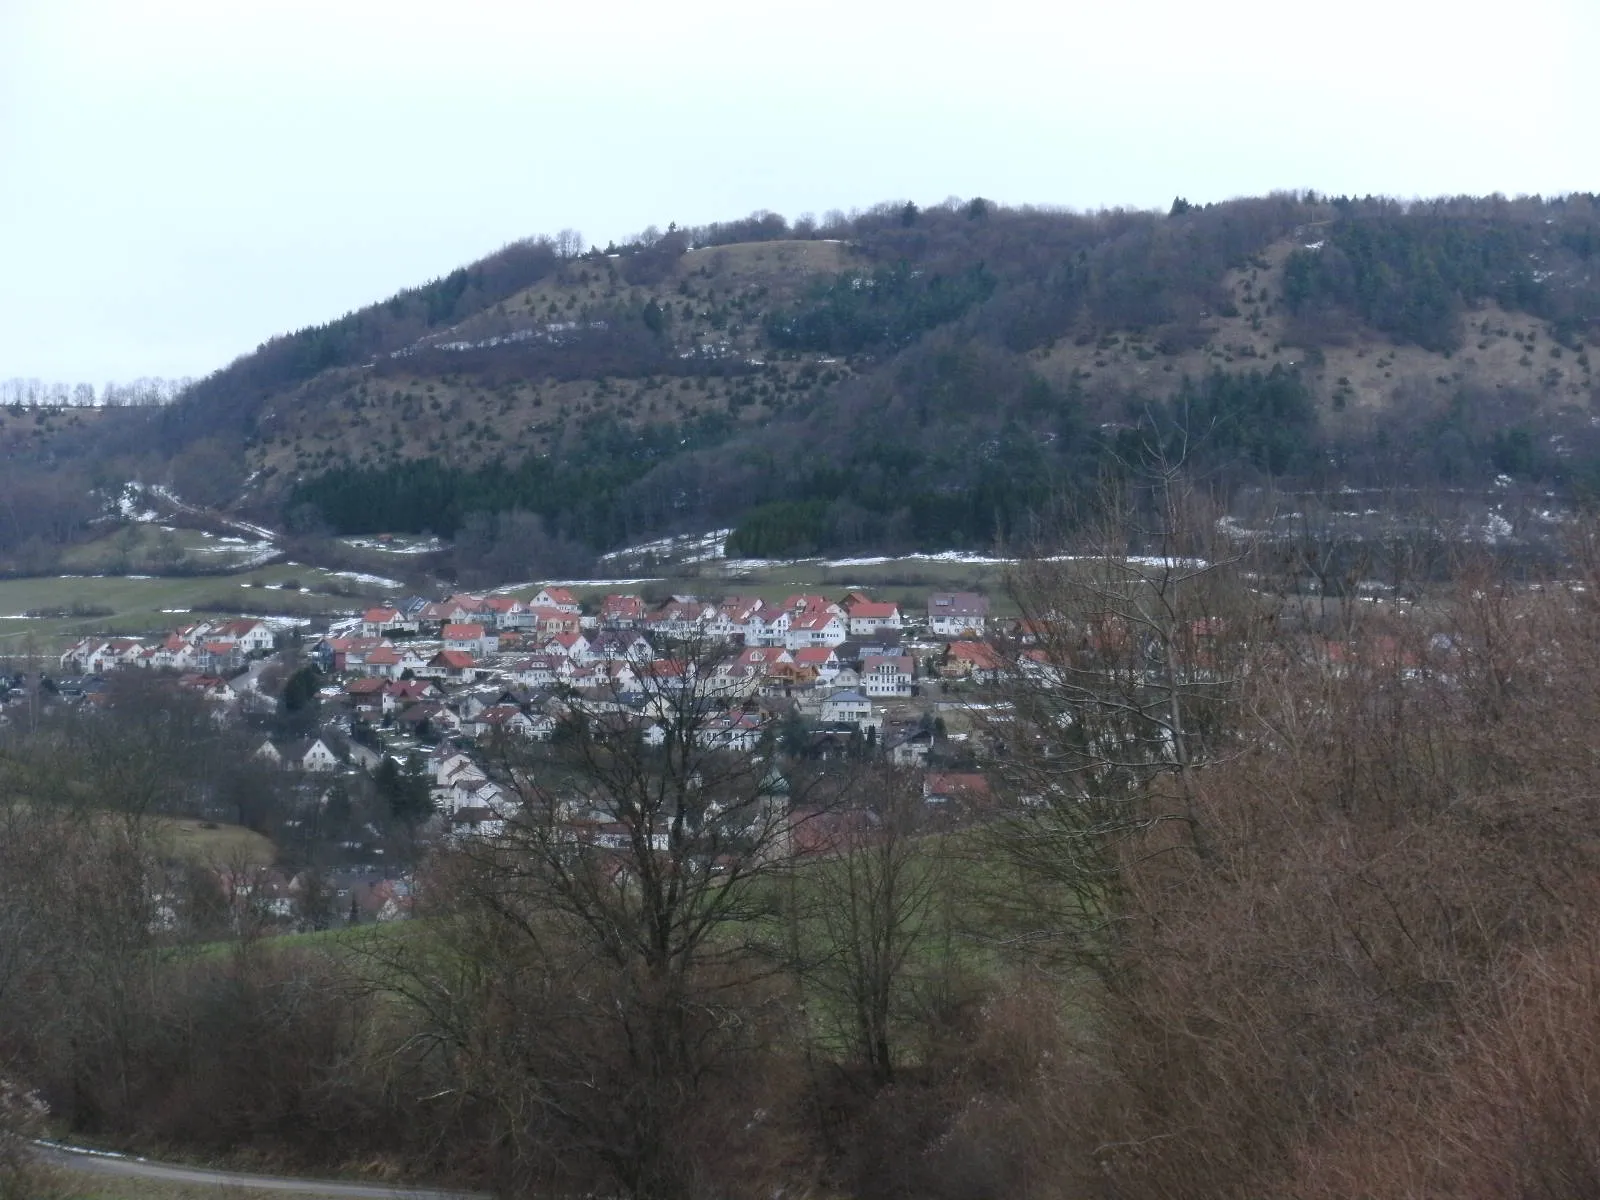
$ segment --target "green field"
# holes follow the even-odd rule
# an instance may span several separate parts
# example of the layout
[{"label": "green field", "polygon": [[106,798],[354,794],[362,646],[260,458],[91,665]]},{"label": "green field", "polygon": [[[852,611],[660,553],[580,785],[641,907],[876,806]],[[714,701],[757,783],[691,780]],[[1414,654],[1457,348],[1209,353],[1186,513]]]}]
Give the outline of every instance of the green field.
[{"label": "green field", "polygon": [[190,569],[222,569],[244,565],[261,554],[260,544],[243,538],[226,539],[200,530],[165,527],[151,523],[129,523],[120,526],[112,533],[70,546],[62,554],[61,567],[68,572],[151,573],[180,564]]},{"label": "green field", "polygon": [[[246,614],[263,615],[325,616],[354,611],[383,594],[384,588],[358,582],[322,569],[286,564],[275,564],[233,574],[186,577],[94,576],[46,577],[0,580],[0,656],[31,652],[48,653],[67,641],[90,634],[148,635],[208,617]],[[110,610],[109,615],[94,615],[28,618],[22,615],[32,610],[73,609]],[[288,591],[273,587],[252,587],[252,583],[275,585],[287,580],[299,582],[303,590]]]},{"label": "green field", "polygon": [[277,851],[273,842],[263,835],[240,826],[186,819],[171,819],[163,818],[159,836],[172,854],[201,866],[220,868],[236,866],[270,866],[276,859]]}]

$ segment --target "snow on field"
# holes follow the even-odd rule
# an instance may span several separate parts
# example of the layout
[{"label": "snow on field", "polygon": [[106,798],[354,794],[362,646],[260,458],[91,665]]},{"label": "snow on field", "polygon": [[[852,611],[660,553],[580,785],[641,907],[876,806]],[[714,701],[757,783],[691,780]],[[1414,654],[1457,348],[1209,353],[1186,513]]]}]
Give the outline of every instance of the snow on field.
[{"label": "snow on field", "polygon": [[539,580],[495,586],[490,594],[502,594],[553,587],[610,587],[629,586],[661,581],[663,576],[652,577],[575,579],[559,580]]},{"label": "snow on field", "polygon": [[414,555],[436,552],[444,548],[444,543],[436,537],[421,541],[391,541],[387,542],[374,538],[348,537],[339,540],[344,544],[354,548],[370,550],[399,555]]},{"label": "snow on field", "polygon": [[389,588],[404,588],[404,582],[385,577],[371,574],[349,571],[334,571],[328,573],[332,576],[347,579],[360,583]]},{"label": "snow on field", "polygon": [[821,565],[828,567],[872,566],[896,562],[941,562],[974,565],[1005,565],[1019,561],[1013,558],[1000,558],[959,551],[943,551],[945,552],[912,554],[897,556],[875,556],[829,560],[822,561]]},{"label": "snow on field", "polygon": [[[276,543],[265,540],[250,543],[243,538],[214,538],[219,544],[213,545],[202,545],[195,547],[195,551],[201,553],[233,555],[237,560],[236,564],[241,570],[259,565],[273,558],[279,551]],[[210,539],[213,535],[203,535]]]},{"label": "snow on field", "polygon": [[606,562],[643,557],[652,555],[686,563],[707,562],[725,557],[724,544],[734,530],[728,528],[697,535],[683,535],[659,539],[636,546],[602,555],[601,561]]}]

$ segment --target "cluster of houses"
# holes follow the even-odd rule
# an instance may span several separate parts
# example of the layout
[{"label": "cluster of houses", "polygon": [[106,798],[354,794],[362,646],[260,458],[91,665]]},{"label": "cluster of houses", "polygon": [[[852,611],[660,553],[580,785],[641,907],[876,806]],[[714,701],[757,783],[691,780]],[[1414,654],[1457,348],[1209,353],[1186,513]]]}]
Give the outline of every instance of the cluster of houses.
[{"label": "cluster of houses", "polygon": [[[865,735],[902,763],[922,762],[933,739],[924,722],[892,708],[918,694],[929,666],[943,679],[991,677],[1000,660],[983,638],[990,623],[987,598],[973,593],[934,594],[925,614],[904,614],[899,605],[854,591],[840,598],[801,593],[777,601],[739,595],[716,600],[679,595],[653,606],[637,595],[612,593],[586,609],[568,589],[548,586],[529,598],[459,594],[440,601],[411,596],[337,624],[309,651],[330,676],[340,680],[339,693],[356,726],[443,748],[427,757],[436,806],[447,821],[479,830],[497,809],[496,786],[466,749],[495,737],[550,738],[574,704],[633,724],[647,741],[663,738],[660,697],[690,688],[710,704],[696,735],[717,748],[753,752],[774,721],[792,713],[809,719],[824,752]],[[297,746],[288,757],[304,770],[334,769],[314,746]],[[928,640],[936,622],[943,640]]]},{"label": "cluster of houses", "polygon": [[60,657],[61,669],[80,675],[98,675],[122,667],[171,670],[184,674],[222,678],[236,674],[250,659],[270,654],[276,647],[277,633],[271,623],[250,617],[186,625],[155,639],[88,637],[73,643]]},{"label": "cluster of houses", "polygon": [[[988,600],[975,593],[935,593],[922,613],[855,591],[838,598],[802,593],[783,598],[674,596],[659,604],[618,592],[585,607],[569,589],[552,585],[529,597],[459,594],[440,600],[411,596],[352,615],[299,647],[324,672],[324,724],[315,735],[293,742],[263,741],[256,755],[278,767],[312,776],[377,766],[386,755],[422,754],[436,810],[457,833],[493,832],[505,799],[475,751],[495,738],[549,739],[575,705],[631,725],[647,742],[665,737],[661,698],[691,689],[709,705],[696,733],[708,746],[754,752],[777,721],[799,715],[824,755],[866,741],[905,765],[924,764],[934,739],[926,712],[909,702],[930,680],[994,678],[1000,658],[985,639],[991,628]],[[261,701],[249,661],[270,656],[284,631],[263,620],[240,618],[187,625],[156,638],[84,638],[61,655],[62,671],[92,680],[118,668],[162,668],[219,702]]]}]

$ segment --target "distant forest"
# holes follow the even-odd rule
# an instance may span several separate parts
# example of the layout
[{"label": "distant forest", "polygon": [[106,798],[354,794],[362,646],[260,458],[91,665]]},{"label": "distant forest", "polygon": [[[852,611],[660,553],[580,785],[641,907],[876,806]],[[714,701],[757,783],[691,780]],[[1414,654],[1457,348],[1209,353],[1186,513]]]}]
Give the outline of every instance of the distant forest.
[{"label": "distant forest", "polygon": [[[1395,405],[1360,428],[1328,429],[1294,367],[1254,364],[1187,379],[1160,372],[1160,358],[1205,344],[1212,314],[1239,316],[1223,277],[1294,237],[1279,295],[1260,294],[1261,312],[1289,318],[1285,341],[1305,364],[1362,330],[1447,355],[1463,347],[1473,310],[1488,301],[1546,322],[1554,347],[1587,362],[1585,340],[1600,334],[1600,198],[1460,198],[1405,205],[1388,199],[1287,194],[1208,205],[1176,201],[1168,212],[1075,213],[971,201],[926,208],[903,203],[796,224],[772,214],[697,229],[650,230],[627,245],[585,250],[574,234],[519,243],[435,281],[331,322],[271,340],[158,411],[120,414],[114,429],[57,438],[40,473],[125,471],[163,461],[171,478],[209,503],[225,503],[269,403],[301,386],[313,404],[323,375],[402,362],[406,372],[482,379],[625,379],[757,372],[759,367],[681,352],[659,305],[623,307],[559,343],[529,343],[447,355],[415,344],[588,257],[611,254],[628,284],[659,284],[689,248],[781,239],[846,240],[859,265],[759,314],[768,357],[833,355],[851,370],[760,427],[710,419],[629,426],[595,414],[570,417],[557,454],[472,469],[427,460],[377,467],[330,461],[306,478],[282,481],[275,516],[299,528],[345,533],[411,530],[450,534],[504,512],[541,523],[543,537],[593,553],[659,533],[734,525],[733,549],[746,554],[981,546],[1027,537],[1043,504],[1069,507],[1103,476],[1154,447],[1181,451],[1222,487],[1272,480],[1459,482],[1502,473],[1567,489],[1591,487],[1600,453],[1586,427],[1554,431],[1531,397],[1484,393],[1463,384],[1446,404]],[[1121,390],[1045,377],[1038,355],[1063,341],[1088,347],[1132,333],[1153,362],[1148,384]]]}]

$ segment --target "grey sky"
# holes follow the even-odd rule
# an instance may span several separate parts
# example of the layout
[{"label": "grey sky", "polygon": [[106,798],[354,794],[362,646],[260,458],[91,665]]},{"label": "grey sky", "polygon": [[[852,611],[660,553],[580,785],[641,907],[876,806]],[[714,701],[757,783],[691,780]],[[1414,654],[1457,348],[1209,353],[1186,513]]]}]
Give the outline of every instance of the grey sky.
[{"label": "grey sky", "polygon": [[0,0],[0,375],[87,382],[209,372],[273,334],[329,318],[447,271],[516,238],[573,226],[600,245],[648,226],[730,219],[763,207],[792,216],[908,198],[927,204],[954,195],[1081,208],[1166,206],[1176,193],[1200,202],[1288,187],[1403,196],[1600,189],[1600,0],[1525,0],[1515,5],[1436,0],[1357,0],[1314,6],[1289,0],[972,0],[958,4],[851,2],[507,3],[159,0]]}]

